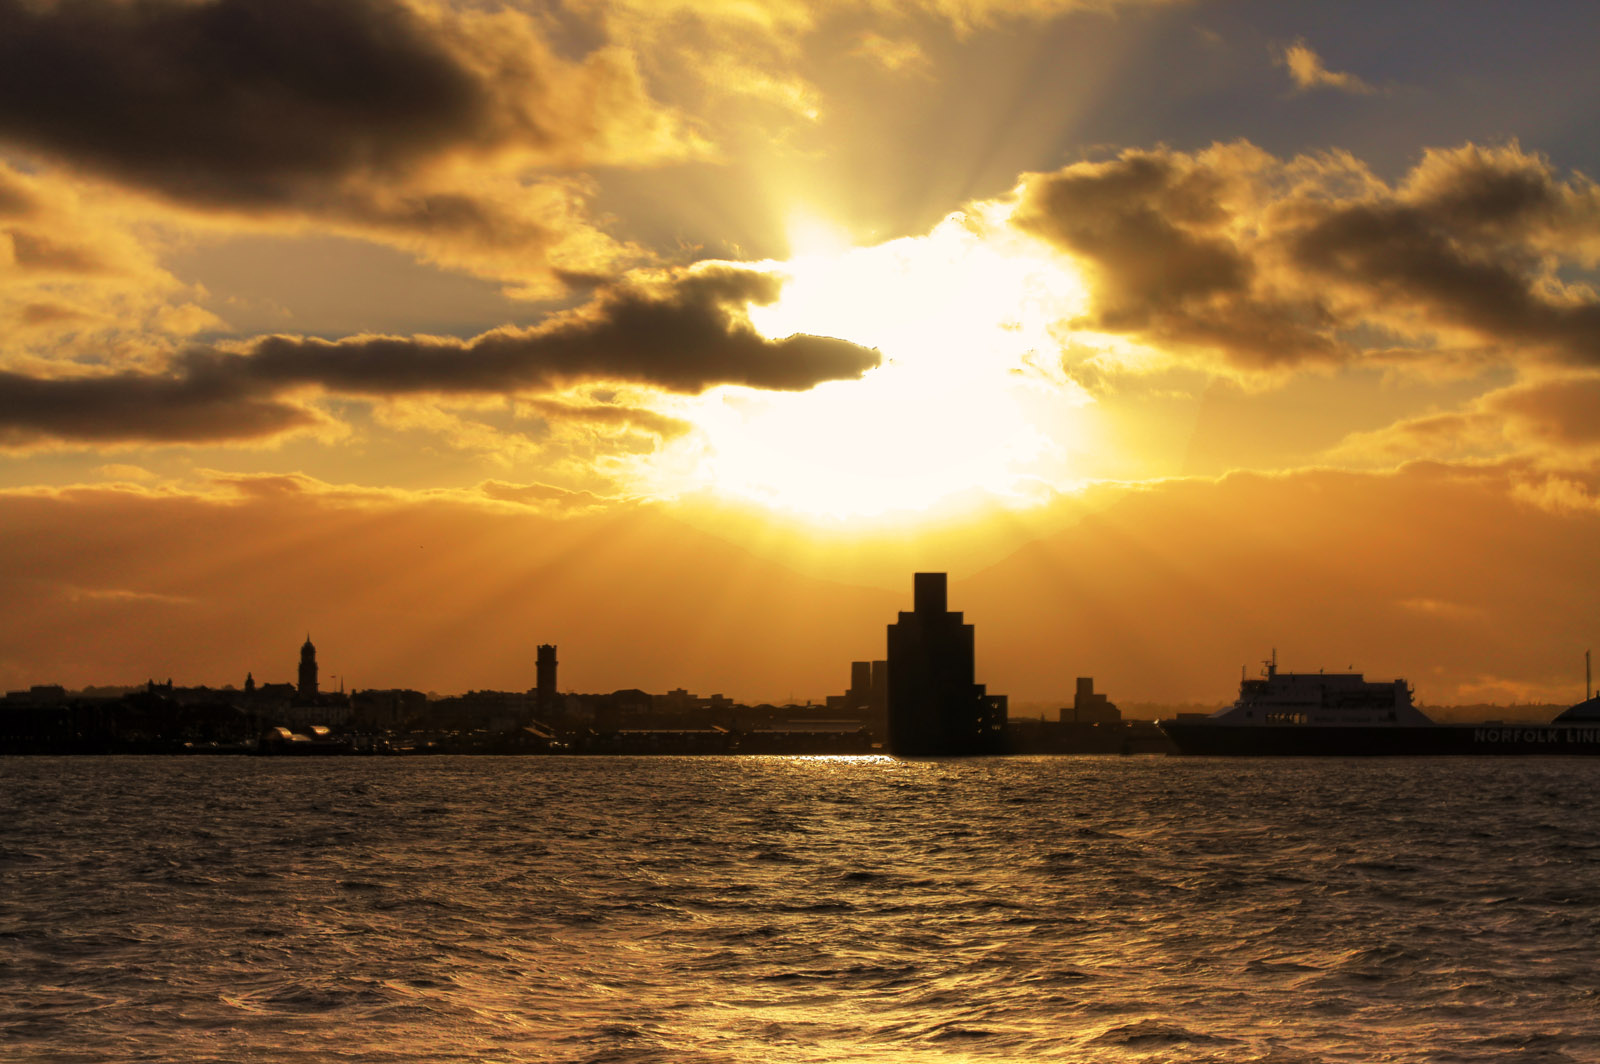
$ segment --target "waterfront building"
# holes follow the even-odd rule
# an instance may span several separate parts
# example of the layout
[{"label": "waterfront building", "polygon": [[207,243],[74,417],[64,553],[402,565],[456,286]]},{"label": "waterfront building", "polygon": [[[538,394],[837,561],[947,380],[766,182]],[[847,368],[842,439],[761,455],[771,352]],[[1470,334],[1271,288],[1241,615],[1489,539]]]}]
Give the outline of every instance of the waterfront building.
[{"label": "waterfront building", "polygon": [[856,661],[851,663],[851,683],[847,695],[847,705],[853,712],[868,709],[871,693],[872,662],[868,661]]},{"label": "waterfront building", "polygon": [[1073,708],[1060,714],[1062,721],[1084,724],[1117,723],[1122,719],[1120,712],[1104,693],[1094,691],[1094,681],[1092,677],[1077,677]]},{"label": "waterfront building", "polygon": [[953,756],[1002,752],[1005,738],[1006,702],[1004,696],[988,696],[983,685],[975,683],[975,638],[973,625],[964,623],[961,613],[947,610],[947,573],[915,573],[914,578],[914,610],[900,612],[898,621],[887,628],[888,691],[888,735],[890,752],[903,756]]}]

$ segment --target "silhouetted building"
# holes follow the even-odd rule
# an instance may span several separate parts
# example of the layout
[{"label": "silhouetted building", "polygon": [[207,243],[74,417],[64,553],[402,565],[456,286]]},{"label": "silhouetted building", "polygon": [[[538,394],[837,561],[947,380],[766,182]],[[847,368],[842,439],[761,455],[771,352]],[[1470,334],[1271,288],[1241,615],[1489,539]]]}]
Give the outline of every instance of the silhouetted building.
[{"label": "silhouetted building", "polygon": [[353,692],[351,696],[352,723],[362,729],[389,731],[398,730],[413,720],[422,718],[428,710],[428,700],[423,693],[408,689],[394,689],[380,690],[369,689]]},{"label": "silhouetted building", "polygon": [[8,704],[25,705],[44,705],[57,703],[66,699],[66,689],[60,685],[32,685],[29,689],[5,692],[5,699]]},{"label": "silhouetted building", "polygon": [[557,646],[549,644],[540,644],[537,649],[536,672],[536,705],[539,710],[546,711],[556,706],[557,697]]},{"label": "silhouetted building", "polygon": [[519,730],[533,720],[530,694],[525,691],[474,690],[461,695],[426,701],[422,715],[428,727],[441,730],[507,733]]},{"label": "silhouetted building", "polygon": [[871,687],[872,663],[868,661],[856,661],[851,663],[851,683],[847,695],[847,706],[853,710],[863,710],[867,708],[870,699]]},{"label": "silhouetted building", "polygon": [[868,709],[876,716],[881,717],[887,714],[889,674],[888,661],[872,661],[871,665]]},{"label": "silhouetted building", "polygon": [[872,663],[868,661],[853,661],[851,665],[850,684],[843,694],[827,696],[824,701],[825,709],[831,713],[844,713],[865,714],[868,710],[871,697]]},{"label": "silhouetted building", "polygon": [[308,635],[301,649],[298,675],[297,696],[303,703],[315,700],[318,694],[318,668],[316,660],[316,650]]},{"label": "silhouetted building", "polygon": [[293,685],[286,682],[282,683],[270,683],[258,684],[254,695],[257,700],[265,703],[286,705],[296,699],[296,689]]},{"label": "silhouetted building", "polygon": [[1076,681],[1076,691],[1070,718],[1064,711],[1062,717],[1063,721],[1070,720],[1076,723],[1109,723],[1121,721],[1121,713],[1105,694],[1094,692],[1094,682],[1092,677],[1079,677]]},{"label": "silhouetted building", "polygon": [[917,572],[914,576],[914,612],[900,612],[898,622],[888,626],[888,734],[890,752],[905,756],[946,756],[997,753],[1003,749],[1006,712],[1004,696],[987,696],[983,685],[975,683],[975,642],[973,625],[963,623],[961,613],[947,611],[947,574]]}]

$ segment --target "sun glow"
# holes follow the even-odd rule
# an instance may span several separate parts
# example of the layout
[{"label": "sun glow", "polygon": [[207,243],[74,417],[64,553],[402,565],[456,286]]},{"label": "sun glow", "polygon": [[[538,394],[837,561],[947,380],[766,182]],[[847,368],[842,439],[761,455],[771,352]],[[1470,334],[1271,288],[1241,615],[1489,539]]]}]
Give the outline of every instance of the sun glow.
[{"label": "sun glow", "polygon": [[1019,504],[1071,482],[1071,454],[1084,446],[1077,409],[1091,400],[1060,372],[1060,349],[1049,328],[1080,311],[1086,297],[1081,279],[1064,263],[990,218],[957,213],[926,235],[858,249],[809,218],[790,241],[798,253],[788,262],[762,264],[787,278],[780,300],[749,308],[751,321],[762,334],[776,339],[799,333],[837,337],[880,350],[883,364],[859,380],[825,383],[801,394],[724,388],[694,401],[693,459],[680,467],[686,490],[706,490],[814,517],[850,517],[924,511],[943,500],[976,493]]}]

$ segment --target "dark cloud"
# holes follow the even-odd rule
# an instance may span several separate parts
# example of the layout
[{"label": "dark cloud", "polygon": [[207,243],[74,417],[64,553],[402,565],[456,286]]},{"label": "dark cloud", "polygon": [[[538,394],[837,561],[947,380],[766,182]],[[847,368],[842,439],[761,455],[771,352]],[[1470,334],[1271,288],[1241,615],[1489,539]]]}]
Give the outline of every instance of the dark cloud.
[{"label": "dark cloud", "polygon": [[[637,253],[602,236],[587,217],[587,188],[557,173],[588,165],[640,165],[695,156],[705,147],[676,114],[652,101],[630,52],[603,46],[574,61],[552,51],[533,16],[514,10],[463,10],[426,0],[0,0],[0,142],[35,159],[107,178],[186,208],[249,215],[259,221],[314,218],[349,232],[401,246],[438,263],[555,289],[560,270],[614,273]],[[7,190],[0,185],[0,216],[8,211]]]},{"label": "dark cloud", "polygon": [[[88,440],[126,439],[184,441],[255,438],[305,426],[313,415],[281,396],[287,392],[310,387],[335,394],[382,397],[418,394],[538,393],[583,380],[629,381],[687,394],[724,384],[781,390],[804,390],[824,380],[855,378],[879,363],[878,353],[839,339],[802,335],[771,341],[757,334],[743,312],[745,304],[775,299],[781,282],[770,275],[726,266],[695,270],[670,280],[611,287],[590,304],[533,329],[499,329],[468,340],[364,336],[335,341],[279,336],[257,339],[240,353],[202,347],[185,352],[170,375],[123,374],[98,378],[38,379],[11,374],[0,379],[0,428],[13,442],[33,436]],[[623,420],[643,431],[672,435],[673,419],[560,404],[568,420]]]},{"label": "dark cloud", "polygon": [[1309,273],[1375,297],[1382,293],[1391,306],[1407,304],[1421,311],[1438,327],[1468,329],[1488,339],[1546,347],[1558,356],[1592,364],[1600,361],[1600,304],[1591,300],[1567,303],[1554,300],[1538,285],[1537,262],[1529,248],[1479,249],[1459,237],[1460,228],[1423,208],[1390,204],[1360,204],[1328,210],[1326,216],[1290,240],[1295,261]]},{"label": "dark cloud", "polygon": [[1076,164],[1053,174],[1029,176],[1019,189],[1014,224],[1073,255],[1087,266],[1094,300],[1082,326],[1127,334],[1171,352],[1220,361],[1225,369],[1257,370],[1359,359],[1428,361],[1461,356],[1594,364],[1600,360],[1600,302],[1590,288],[1563,281],[1563,267],[1590,268],[1600,256],[1600,190],[1582,174],[1560,178],[1544,159],[1512,146],[1430,151],[1399,186],[1387,186],[1346,156],[1275,159],[1245,143],[1190,154],[1163,150],[1126,153],[1110,162]]},{"label": "dark cloud", "polygon": [[289,196],[309,177],[397,167],[452,141],[480,136],[491,96],[477,78],[430,38],[425,23],[405,6],[380,0],[223,0],[195,3],[107,0],[69,0],[47,4],[8,0],[0,4],[0,135],[179,196],[207,201],[274,201]]},{"label": "dark cloud", "polygon": [[182,361],[189,378],[249,382],[268,387],[314,386],[344,394],[471,393],[543,390],[581,380],[631,380],[683,393],[696,393],[721,383],[777,390],[805,390],[824,380],[856,377],[879,363],[878,354],[843,340],[799,334],[776,342],[760,336],[744,317],[743,304],[775,299],[780,282],[769,274],[730,268],[712,268],[689,273],[666,285],[624,285],[608,289],[591,304],[534,329],[498,329],[467,340],[361,336],[333,342],[281,336],[259,339],[242,355],[207,349],[192,351]]},{"label": "dark cloud", "polygon": [[1223,178],[1172,154],[1131,152],[1110,163],[1081,165],[1029,182],[1015,221],[1021,226],[1091,261],[1099,274],[1100,315],[1106,320],[1139,326],[1167,307],[1220,293],[1242,291],[1248,284],[1251,263],[1227,240],[1214,230],[1230,216],[1219,200]]},{"label": "dark cloud", "polygon": [[1452,150],[1429,150],[1398,189],[1398,197],[1458,236],[1478,244],[1505,239],[1518,241],[1570,225],[1585,226],[1584,214],[1592,230],[1597,194],[1592,182],[1578,174],[1563,182],[1556,179],[1546,159],[1520,150],[1515,144],[1500,148],[1485,148],[1471,144]]},{"label": "dark cloud", "polygon": [[[188,201],[223,204],[273,204],[298,199],[309,187],[354,173],[395,174],[458,146],[487,150],[514,145],[551,156],[578,154],[601,133],[606,116],[569,103],[556,86],[564,71],[535,35],[530,21],[513,14],[475,17],[395,0],[180,0],[0,0],[0,137]],[[639,100],[616,100],[628,109]]]},{"label": "dark cloud", "polygon": [[1337,346],[1329,333],[1329,313],[1314,296],[1286,298],[1255,293],[1259,267],[1252,249],[1236,234],[1238,187],[1246,180],[1230,155],[1192,157],[1180,153],[1131,151],[1112,162],[1080,164],[1025,180],[1014,220],[1019,227],[1066,250],[1091,267],[1095,307],[1084,324],[1101,330],[1140,334],[1161,346],[1196,346],[1225,352],[1235,365],[1255,367],[1280,362],[1335,358]]},{"label": "dark cloud", "polygon": [[41,379],[0,371],[0,446],[24,446],[48,439],[94,442],[202,442],[258,439],[317,424],[320,419],[307,409],[275,398],[248,394],[235,382],[127,374],[91,378]]}]

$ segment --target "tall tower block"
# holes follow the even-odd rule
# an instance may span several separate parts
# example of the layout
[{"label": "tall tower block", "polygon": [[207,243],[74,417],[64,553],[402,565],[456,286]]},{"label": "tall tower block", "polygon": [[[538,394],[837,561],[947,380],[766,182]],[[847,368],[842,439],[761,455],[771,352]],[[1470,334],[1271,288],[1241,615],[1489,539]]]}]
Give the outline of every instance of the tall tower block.
[{"label": "tall tower block", "polygon": [[301,702],[310,702],[316,699],[318,692],[318,666],[316,660],[316,649],[308,636],[301,648],[298,675],[297,696]]},{"label": "tall tower block", "polygon": [[557,694],[557,646],[550,644],[540,644],[537,649],[536,672],[536,704],[539,709],[546,710],[555,705]]},{"label": "tall tower block", "polygon": [[862,711],[869,708],[871,696],[872,663],[868,661],[853,661],[851,665],[851,683],[846,695],[847,708],[852,711]]},{"label": "tall tower block", "polygon": [[899,612],[899,621],[887,627],[888,687],[888,736],[890,752],[903,756],[950,756],[997,753],[1003,748],[1005,722],[1004,698],[986,696],[984,686],[975,683],[975,641],[973,625],[964,623],[961,613],[947,611],[947,573],[915,573],[913,612]]}]

